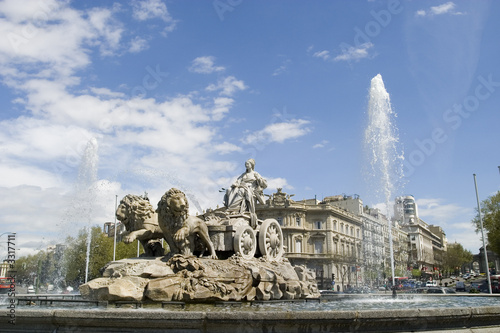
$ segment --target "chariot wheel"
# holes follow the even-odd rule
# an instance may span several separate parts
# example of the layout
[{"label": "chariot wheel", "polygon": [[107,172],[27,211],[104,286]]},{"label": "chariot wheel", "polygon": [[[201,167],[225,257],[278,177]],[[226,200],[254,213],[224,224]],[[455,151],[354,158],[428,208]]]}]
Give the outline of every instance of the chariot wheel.
[{"label": "chariot wheel", "polygon": [[276,220],[272,219],[267,219],[261,224],[259,232],[259,249],[262,255],[267,257],[271,261],[279,260],[282,256],[284,252],[283,239],[283,234],[281,228],[279,224]]},{"label": "chariot wheel", "polygon": [[250,259],[254,257],[257,247],[257,243],[255,233],[253,229],[248,225],[241,225],[236,231],[233,240],[233,246],[235,253],[240,255],[243,259]]}]

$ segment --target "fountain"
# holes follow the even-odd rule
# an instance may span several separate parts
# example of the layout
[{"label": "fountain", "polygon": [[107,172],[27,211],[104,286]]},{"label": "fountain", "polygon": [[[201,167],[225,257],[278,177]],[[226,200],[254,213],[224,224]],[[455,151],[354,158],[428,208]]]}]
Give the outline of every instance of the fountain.
[{"label": "fountain", "polygon": [[[59,303],[41,298],[37,302],[48,306],[35,308],[21,305],[23,298],[19,297],[15,311],[16,325],[6,330],[0,326],[0,332],[55,331],[59,332],[92,331],[121,332],[125,331],[148,332],[161,330],[199,332],[320,332],[379,332],[428,331],[442,329],[483,328],[500,329],[500,298],[495,297],[422,295],[402,295],[393,300],[390,294],[360,295],[339,294],[329,300],[319,298],[314,274],[304,267],[293,267],[283,256],[283,239],[280,227],[275,220],[260,220],[252,208],[267,183],[253,169],[256,161],[247,161],[246,170],[226,193],[225,207],[209,211],[197,217],[189,216],[186,209],[189,202],[180,190],[171,189],[164,194],[156,211],[145,197],[127,196],[120,204],[115,215],[127,226],[126,240],[139,239],[149,255],[160,254],[157,239],[164,237],[172,252],[166,256],[135,258],[110,262],[105,268],[102,278],[95,279],[81,286],[80,291],[85,300],[77,300],[76,307],[61,307],[74,299],[63,300]],[[389,98],[379,74],[373,79],[370,94],[370,126],[365,134],[373,153],[373,169],[382,171],[380,187],[385,196],[386,207],[393,190],[391,162],[401,160],[394,150],[397,140],[389,121],[392,114]],[[88,147],[88,170],[95,170],[97,143],[92,141]],[[82,178],[92,179],[91,174]]]},{"label": "fountain", "polygon": [[369,93],[368,116],[368,125],[366,129],[364,138],[365,148],[371,169],[370,175],[372,179],[370,183],[374,186],[377,199],[383,200],[385,207],[385,214],[389,221],[388,225],[389,241],[391,261],[392,285],[395,285],[394,255],[392,233],[391,212],[390,203],[395,193],[396,189],[402,178],[402,168],[403,154],[399,152],[399,141],[397,129],[392,120],[396,116],[392,109],[389,95],[386,90],[382,77],[379,73],[371,81],[371,85]]},{"label": "fountain", "polygon": [[98,150],[98,144],[96,139],[92,138],[88,142],[83,154],[78,175],[77,190],[78,200],[84,204],[80,212],[87,224],[87,247],[86,251],[85,284],[88,280],[89,263],[90,257],[91,237],[92,211],[96,194],[94,190],[94,185],[97,180]]}]

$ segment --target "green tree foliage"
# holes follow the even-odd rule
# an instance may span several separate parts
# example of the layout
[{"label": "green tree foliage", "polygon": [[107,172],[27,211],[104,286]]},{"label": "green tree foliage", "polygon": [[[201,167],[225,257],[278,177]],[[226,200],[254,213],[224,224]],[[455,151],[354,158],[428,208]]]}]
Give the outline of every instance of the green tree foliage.
[{"label": "green tree foliage", "polygon": [[443,253],[443,265],[444,271],[455,273],[463,264],[471,262],[473,258],[473,256],[471,252],[463,248],[461,244],[455,242],[455,243],[448,244],[447,251]]},{"label": "green tree foliage", "polygon": [[35,285],[35,277],[37,277],[39,264],[44,261],[47,255],[45,251],[40,251],[33,255],[24,256],[17,259],[15,263],[15,267],[17,282],[23,285]]},{"label": "green tree foliage", "polygon": [[[81,229],[76,238],[69,238],[67,241],[68,247],[65,254],[66,262],[66,281],[71,285],[77,286],[85,282],[85,273],[87,253],[88,233],[86,229]],[[107,237],[98,226],[91,228],[91,243],[89,255],[88,281],[101,276],[101,271],[104,266],[113,259],[113,238]],[[116,248],[116,260],[133,257],[137,257],[137,242],[126,244],[118,242]],[[140,254],[144,252],[140,245]]]},{"label": "green tree foliage", "polygon": [[[498,255],[500,255],[500,190],[496,194],[489,197],[481,203],[481,209],[483,224],[484,229],[486,230],[488,242],[488,250],[495,252]],[[476,228],[476,231],[480,231],[480,226],[479,213],[472,221]]]},{"label": "green tree foliage", "polygon": [[[80,229],[76,237],[68,237],[65,242],[65,248],[63,254],[59,255],[53,251],[40,251],[33,255],[24,256],[17,259],[15,268],[17,272],[17,278],[19,282],[24,285],[35,285],[35,277],[39,277],[39,285],[44,286],[51,284],[63,289],[67,286],[72,286],[76,288],[85,281],[85,274],[87,251],[88,228]],[[89,257],[89,267],[88,280],[100,277],[102,268],[109,262],[113,260],[113,244],[114,240],[103,233],[100,227],[95,226],[91,228],[91,241]],[[126,244],[122,242],[117,242],[116,247],[116,260],[137,257],[137,241],[130,244]],[[139,254],[143,253],[142,245],[138,245],[140,249]]]}]

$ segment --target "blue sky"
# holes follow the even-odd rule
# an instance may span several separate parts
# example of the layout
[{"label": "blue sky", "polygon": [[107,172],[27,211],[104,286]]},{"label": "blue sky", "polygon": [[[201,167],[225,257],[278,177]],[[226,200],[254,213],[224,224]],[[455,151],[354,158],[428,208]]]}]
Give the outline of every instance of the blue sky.
[{"label": "blue sky", "polygon": [[[367,122],[368,91],[372,77],[381,74],[390,97],[405,158],[405,187],[395,194],[413,194],[419,204],[421,219],[444,228],[450,242],[457,241],[476,254],[482,243],[470,223],[476,204],[472,173],[476,173],[481,200],[499,190],[500,82],[499,3],[492,1],[252,1],[245,0],[183,1],[138,0],[129,2],[25,1],[0,1],[0,175],[0,219],[3,232],[16,232],[20,255],[42,249],[92,222],[113,221],[115,198],[147,191],[154,206],[164,192],[174,185],[189,194],[194,211],[222,204],[220,189],[243,171],[246,158],[255,157],[257,171],[269,181],[268,195],[280,186],[298,199],[357,193],[370,206],[380,204],[364,171],[368,162],[363,152],[363,137]],[[88,142],[97,142],[97,179],[92,181],[93,207],[89,217],[81,211],[78,173]]]}]

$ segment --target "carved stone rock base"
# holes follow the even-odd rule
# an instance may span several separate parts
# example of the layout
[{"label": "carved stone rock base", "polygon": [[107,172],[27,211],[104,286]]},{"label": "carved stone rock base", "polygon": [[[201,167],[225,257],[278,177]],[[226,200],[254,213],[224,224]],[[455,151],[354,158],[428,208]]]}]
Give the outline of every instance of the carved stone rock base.
[{"label": "carved stone rock base", "polygon": [[285,259],[275,262],[269,262],[261,258],[244,259],[234,256],[226,260],[219,260],[180,255],[176,255],[167,260],[163,258],[141,258],[127,259],[111,262],[106,266],[102,278],[98,278],[80,286],[80,293],[84,299],[104,301],[185,301],[189,302],[220,301],[239,301],[317,298],[319,294],[314,273],[303,266],[294,267]]}]

